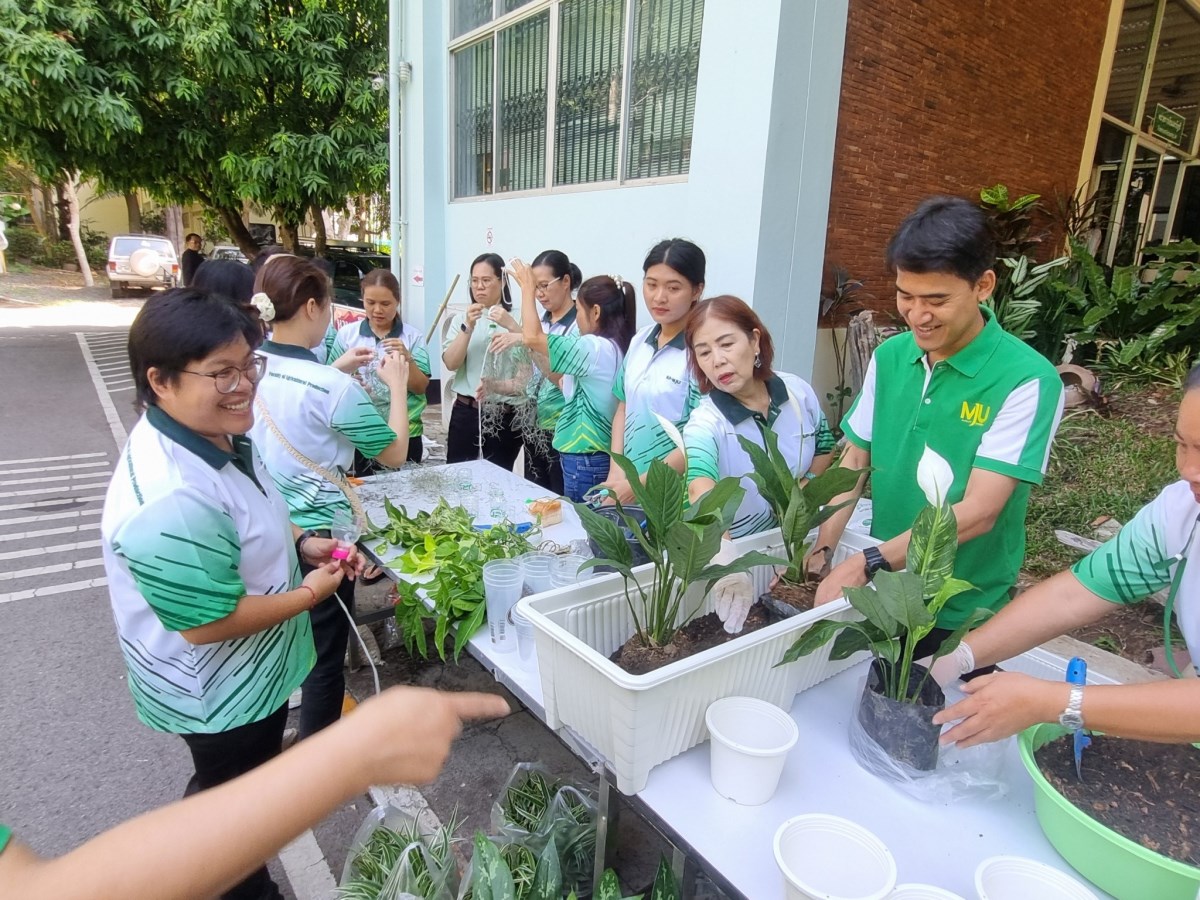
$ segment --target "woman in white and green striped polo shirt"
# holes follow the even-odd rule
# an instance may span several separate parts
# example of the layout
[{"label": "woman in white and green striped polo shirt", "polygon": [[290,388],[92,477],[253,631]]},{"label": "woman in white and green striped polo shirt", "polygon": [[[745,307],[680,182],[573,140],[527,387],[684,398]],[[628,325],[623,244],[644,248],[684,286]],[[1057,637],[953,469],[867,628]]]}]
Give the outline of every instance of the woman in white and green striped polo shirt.
[{"label": "woman in white and green striped polo shirt", "polygon": [[575,303],[577,334],[545,334],[533,319],[537,271],[515,259],[511,265],[521,293],[525,345],[535,354],[547,354],[551,372],[561,375],[565,404],[554,431],[553,446],[559,452],[563,478],[563,495],[579,503],[587,492],[603,481],[608,472],[612,422],[618,404],[611,388],[632,336],[637,300],[632,286],[605,275],[588,278],[579,288]]},{"label": "woman in white and green striped polo shirt", "polygon": [[[309,348],[317,343],[329,323],[332,305],[328,278],[308,260],[292,257],[272,261],[257,274],[255,300],[266,305],[273,332],[262,348],[271,363],[259,389],[253,435],[276,486],[287,502],[294,525],[324,537],[337,517],[350,518],[352,511],[345,480],[356,450],[394,469],[403,465],[407,459],[408,413],[404,404],[393,404],[385,421],[357,381],[337,368],[320,363]],[[354,605],[354,581],[345,581],[335,596],[315,606],[311,615],[318,660],[304,685],[298,736],[303,739],[340,718],[344,693],[344,658]],[[380,363],[379,376],[395,396],[403,396],[407,385],[407,361],[393,352]]]},{"label": "woman in white and green striped polo shirt", "polygon": [[[676,238],[661,241],[648,252],[643,264],[643,299],[654,322],[634,335],[612,389],[619,403],[614,417],[611,453],[624,455],[632,461],[642,478],[653,459],[660,459],[682,472],[685,458],[658,422],[660,415],[681,429],[701,397],[690,365],[683,334],[692,308],[703,294],[706,264],[704,252],[692,242]],[[623,504],[632,503],[633,495],[622,470],[613,462],[603,486]]]},{"label": "woman in white and green striped polo shirt", "polygon": [[773,370],[773,344],[771,336],[753,309],[736,297],[720,296],[697,303],[689,319],[685,338],[703,398],[682,431],[686,450],[689,499],[694,503],[724,477],[740,477],[746,492],[729,533],[735,538],[763,531],[778,525],[772,510],[748,476],[754,466],[738,438],[743,437],[763,448],[762,427],[776,432],[779,446],[794,476],[819,474],[829,466],[835,441],[813,389],[799,376]]},{"label": "woman in white and green striped polo shirt", "polygon": [[[138,401],[146,411],[130,433],[108,489],[101,523],[102,549],[118,636],[138,717],[152,729],[182,735],[196,766],[186,794],[214,787],[256,767],[280,752],[290,693],[306,679],[315,657],[308,611],[342,584],[344,570],[328,561],[335,542],[307,536],[288,522],[288,510],[251,442],[244,436],[254,422],[253,400],[267,360],[256,353],[263,333],[255,311],[216,294],[181,288],[153,296],[140,311],[130,330],[129,355]],[[263,867],[223,896],[256,899],[282,896]],[[297,552],[311,568],[301,582]]]}]

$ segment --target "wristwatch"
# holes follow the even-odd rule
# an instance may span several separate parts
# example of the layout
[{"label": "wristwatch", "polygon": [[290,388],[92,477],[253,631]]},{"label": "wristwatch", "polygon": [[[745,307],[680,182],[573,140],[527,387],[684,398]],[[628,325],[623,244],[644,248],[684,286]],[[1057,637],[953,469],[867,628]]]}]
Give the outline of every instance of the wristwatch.
[{"label": "wristwatch", "polygon": [[295,544],[296,552],[298,559],[303,560],[302,545],[307,539],[318,536],[314,530],[309,529],[302,532],[296,539]]},{"label": "wristwatch", "polygon": [[880,570],[891,572],[892,568],[879,549],[875,546],[869,546],[863,552],[865,559],[864,571],[868,582],[872,579],[876,572]]},{"label": "wristwatch", "polygon": [[1076,732],[1082,729],[1084,725],[1082,714],[1082,703],[1084,686],[1076,685],[1071,687],[1068,704],[1066,708],[1060,715],[1058,720],[1060,725],[1072,732]]}]

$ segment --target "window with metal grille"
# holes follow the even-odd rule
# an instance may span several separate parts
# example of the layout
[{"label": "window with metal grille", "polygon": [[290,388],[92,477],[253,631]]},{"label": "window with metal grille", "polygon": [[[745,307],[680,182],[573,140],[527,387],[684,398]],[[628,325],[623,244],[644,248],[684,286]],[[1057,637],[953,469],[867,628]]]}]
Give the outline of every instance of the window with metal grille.
[{"label": "window with metal grille", "polygon": [[458,197],[640,179],[686,176],[689,168],[704,0],[453,0],[454,39],[451,43],[453,115],[453,193]]}]

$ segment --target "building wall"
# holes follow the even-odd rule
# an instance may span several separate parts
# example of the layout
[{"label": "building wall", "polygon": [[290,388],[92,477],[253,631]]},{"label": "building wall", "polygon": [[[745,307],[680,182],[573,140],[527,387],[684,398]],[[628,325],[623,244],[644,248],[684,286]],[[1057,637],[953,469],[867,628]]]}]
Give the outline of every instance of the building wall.
[{"label": "building wall", "polygon": [[1107,28],[1110,0],[1078,0],[1064,7],[1039,0],[901,0],[850,0],[826,254],[827,266],[840,265],[865,282],[880,309],[893,309],[891,279],[883,262],[887,240],[902,218],[924,195],[946,192],[976,198],[980,188],[1001,182],[1017,193],[1038,192],[1052,202],[1056,192],[1074,192]]}]

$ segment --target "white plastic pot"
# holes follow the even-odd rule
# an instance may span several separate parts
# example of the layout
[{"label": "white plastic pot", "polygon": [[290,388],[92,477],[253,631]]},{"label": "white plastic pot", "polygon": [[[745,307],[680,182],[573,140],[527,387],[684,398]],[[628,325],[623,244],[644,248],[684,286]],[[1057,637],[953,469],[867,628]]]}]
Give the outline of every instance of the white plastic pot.
[{"label": "white plastic pot", "polygon": [[979,900],[1097,900],[1095,893],[1075,879],[1055,868],[1033,860],[1015,856],[995,856],[984,860],[976,869],[975,884]]},{"label": "white plastic pot", "polygon": [[890,851],[872,832],[849,820],[826,814],[806,814],[786,820],[775,833],[774,842],[775,859],[784,877],[787,900],[885,900],[894,889],[897,876],[896,863]]},{"label": "white plastic pot", "polygon": [[759,805],[767,802],[775,792],[788,754],[798,740],[799,730],[791,716],[771,703],[748,697],[729,697],[717,701],[706,708],[705,721],[711,738],[710,753],[711,778],[714,789],[724,797],[744,805]]},{"label": "white plastic pot", "polygon": [[888,896],[888,900],[965,900],[961,896],[950,891],[935,886],[917,883],[906,883],[896,887],[892,893]]}]

